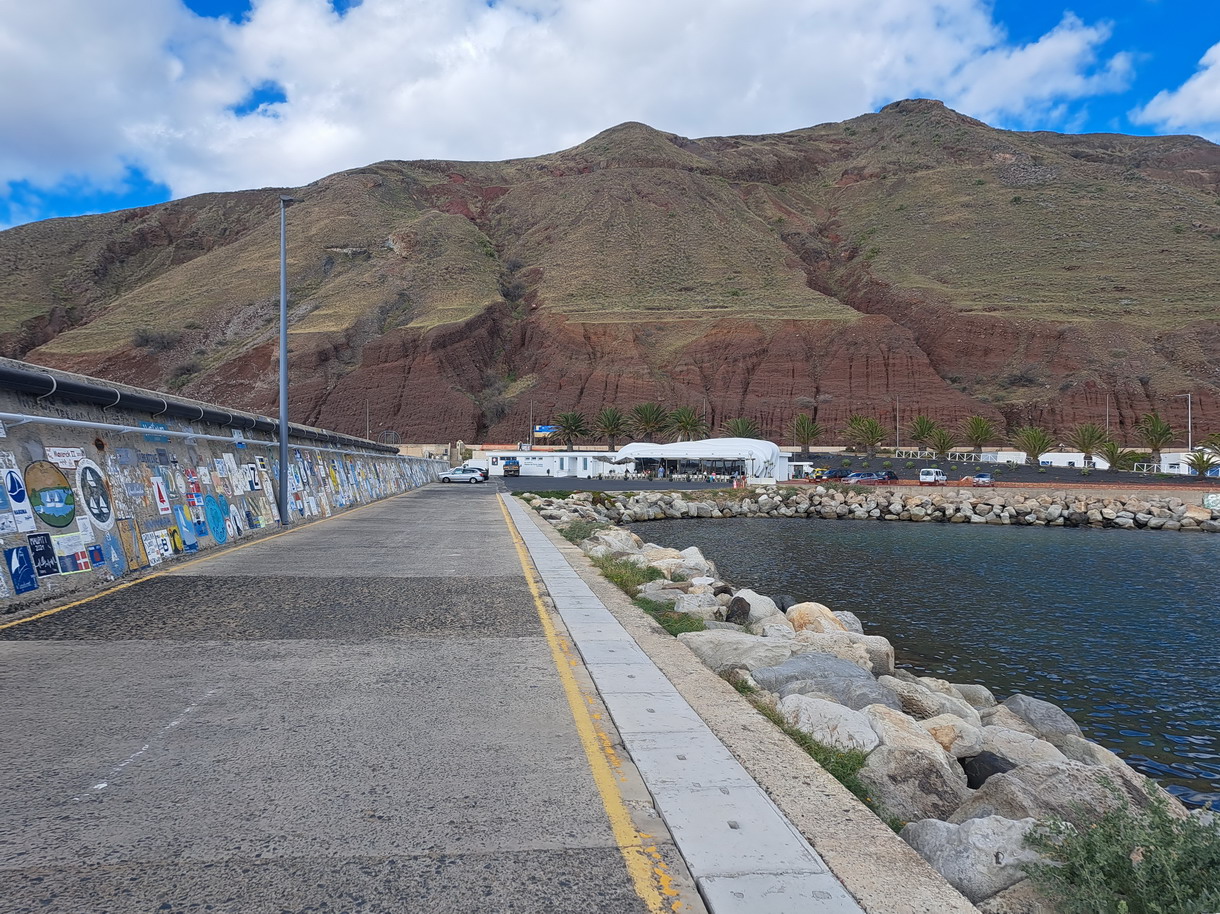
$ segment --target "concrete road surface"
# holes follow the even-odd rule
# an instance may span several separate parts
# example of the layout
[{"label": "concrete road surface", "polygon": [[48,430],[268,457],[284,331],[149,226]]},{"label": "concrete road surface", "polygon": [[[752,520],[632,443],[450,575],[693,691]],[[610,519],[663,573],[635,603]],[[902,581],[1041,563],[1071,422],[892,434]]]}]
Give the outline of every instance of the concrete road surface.
[{"label": "concrete road surface", "polygon": [[[618,801],[594,773],[492,486],[434,486],[199,561],[66,611],[0,630],[0,912],[443,912],[646,912],[657,902],[629,872],[608,811]],[[654,857],[680,884],[682,866],[661,834]],[[632,806],[650,811],[646,793]],[[683,910],[699,910],[697,895]]]}]

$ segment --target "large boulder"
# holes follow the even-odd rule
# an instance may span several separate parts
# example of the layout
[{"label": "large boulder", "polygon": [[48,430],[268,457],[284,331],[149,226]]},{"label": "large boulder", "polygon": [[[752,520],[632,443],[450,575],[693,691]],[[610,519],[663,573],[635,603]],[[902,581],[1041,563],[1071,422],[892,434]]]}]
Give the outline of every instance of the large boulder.
[{"label": "large boulder", "polygon": [[[739,632],[727,630],[709,630],[701,632],[687,632],[679,635],[677,639],[687,646],[707,666],[718,674],[728,670],[740,668],[757,672],[761,668],[774,668],[792,656],[791,641],[782,639],[766,639]],[[763,684],[764,688],[777,691],[769,685]]]},{"label": "large boulder", "polygon": [[605,547],[613,557],[619,557],[629,554],[640,554],[644,544],[640,537],[623,528],[613,527],[596,531],[592,536],[582,542],[582,548],[587,544],[593,544]]},{"label": "large boulder", "polygon": [[972,902],[980,902],[1026,879],[1025,866],[1040,861],[1041,855],[1025,846],[1025,837],[1036,825],[1035,819],[1010,820],[997,815],[970,820],[959,825],[932,819],[926,819],[910,823],[902,829],[900,836],[952,885]]},{"label": "large boulder", "polygon": [[1030,724],[1021,717],[1003,705],[998,705],[982,709],[979,712],[983,726],[994,726],[1024,732],[1040,738],[1040,733]]},{"label": "large boulder", "polygon": [[1085,738],[1069,736],[1061,736],[1053,744],[1070,760],[1097,767],[1126,767],[1126,763],[1115,753]]},{"label": "large boulder", "polygon": [[832,612],[840,622],[845,630],[859,634],[864,634],[862,623],[857,615],[849,611],[836,610]]},{"label": "large boulder", "polygon": [[1056,737],[1063,736],[1084,737],[1080,727],[1067,713],[1057,706],[1049,702],[1018,693],[1007,698],[1002,704],[1033,727],[1040,736],[1053,742]]},{"label": "large boulder", "polygon": [[808,631],[823,633],[845,632],[846,628],[830,609],[824,605],[816,602],[803,602],[794,605],[786,610],[785,615],[796,631]]},{"label": "large boulder", "polygon": [[726,621],[736,624],[744,626],[748,624],[750,619],[750,611],[751,607],[749,601],[744,598],[737,596],[733,596],[725,607],[726,616],[725,617]]},{"label": "large boulder", "polygon": [[894,650],[892,644],[886,638],[879,636],[860,635],[852,632],[842,631],[823,633],[807,630],[798,632],[796,639],[799,644],[807,645],[807,649],[820,652],[841,655],[852,646],[863,650],[868,662],[868,669],[875,675],[888,675],[894,671]]},{"label": "large boulder", "polygon": [[679,550],[651,543],[647,543],[642,546],[641,551],[646,561],[650,564],[665,560],[682,560],[682,554]]},{"label": "large boulder", "polygon": [[[776,693],[790,683],[800,680],[853,680],[871,682],[875,681],[868,672],[850,661],[830,655],[817,653],[799,653],[768,667],[751,667],[753,675],[762,688]],[[793,641],[781,641],[777,639],[756,639],[769,643],[784,644],[787,651],[792,652]],[[679,635],[680,640],[686,636]]]},{"label": "large boulder", "polygon": [[984,686],[976,684],[957,683],[953,685],[960,696],[978,711],[996,706],[997,702],[991,691]]},{"label": "large boulder", "polygon": [[735,597],[745,600],[749,605],[747,622],[756,622],[773,615],[781,614],[781,610],[771,598],[747,588],[738,591]]},{"label": "large boulder", "polygon": [[701,552],[697,547],[692,546],[682,550],[680,554],[686,565],[687,569],[685,576],[689,579],[701,577],[715,577],[716,571],[714,564],[703,556]]},{"label": "large boulder", "polygon": [[966,803],[970,795],[962,770],[936,745],[936,754],[902,746],[883,744],[871,752],[858,774],[859,779],[870,789],[872,796],[888,813],[906,821],[934,818],[944,819]]},{"label": "large boulder", "polygon": [[959,717],[949,714],[944,714],[918,722],[919,726],[931,735],[936,742],[950,755],[958,759],[976,755],[983,750],[983,731],[967,723]]},{"label": "large boulder", "polygon": [[917,719],[927,719],[948,713],[959,717],[975,727],[981,726],[980,714],[964,700],[941,692],[935,692],[929,689],[921,682],[908,682],[893,676],[880,676],[878,681],[883,685],[894,690],[898,695],[906,713]]},{"label": "large boulder", "polygon": [[870,705],[877,704],[888,707],[896,711],[901,711],[901,706],[896,695],[876,682],[859,679],[821,679],[819,680],[799,680],[786,685],[778,692],[783,697],[794,694],[802,694],[835,702],[854,710],[862,710]]},{"label": "large boulder", "polygon": [[674,611],[695,616],[705,620],[724,620],[724,610],[715,596],[710,593],[702,593],[700,594],[681,594],[674,603]]},{"label": "large boulder", "polygon": [[1024,732],[993,726],[987,726],[982,729],[983,746],[982,750],[1008,760],[1015,766],[1019,766],[1047,762],[1064,762],[1068,761],[1065,755],[1047,741]]},{"label": "large boulder", "polygon": [[748,624],[745,629],[755,635],[774,637],[777,633],[777,629],[783,629],[781,636],[791,638],[796,634],[792,626],[782,612]]},{"label": "large boulder", "polygon": [[838,749],[870,751],[879,744],[878,738],[865,715],[836,703],[799,694],[792,694],[781,699],[777,708],[789,725],[806,733],[818,742]]},{"label": "large boulder", "polygon": [[[904,748],[927,753],[946,763],[952,762],[951,758],[931,734],[921,726],[919,722],[904,713],[885,706],[878,705],[865,708],[863,712],[877,734],[882,745]],[[965,782],[964,774],[960,779]]]},{"label": "large boulder", "polygon": [[[1071,761],[1059,763],[1047,762],[1020,766],[1008,772],[994,775],[955,811],[946,817],[950,822],[961,823],[970,819],[997,815],[1012,819],[1031,817],[1040,820],[1057,818],[1082,828],[1090,826],[1101,814],[1121,808],[1124,800],[1134,809],[1147,809],[1152,801],[1146,788],[1147,780],[1130,769],[1089,766]],[[1165,797],[1175,815],[1184,816],[1185,812],[1181,805],[1162,791],[1155,791]]]}]

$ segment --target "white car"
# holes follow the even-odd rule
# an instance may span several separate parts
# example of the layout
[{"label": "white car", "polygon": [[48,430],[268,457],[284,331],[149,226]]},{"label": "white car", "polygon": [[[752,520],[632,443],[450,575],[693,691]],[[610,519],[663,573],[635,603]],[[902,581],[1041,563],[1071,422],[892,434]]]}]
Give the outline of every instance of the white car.
[{"label": "white car", "polygon": [[480,483],[484,481],[484,475],[478,467],[462,466],[450,470],[444,473],[439,476],[439,481],[443,483],[452,483],[459,482]]}]

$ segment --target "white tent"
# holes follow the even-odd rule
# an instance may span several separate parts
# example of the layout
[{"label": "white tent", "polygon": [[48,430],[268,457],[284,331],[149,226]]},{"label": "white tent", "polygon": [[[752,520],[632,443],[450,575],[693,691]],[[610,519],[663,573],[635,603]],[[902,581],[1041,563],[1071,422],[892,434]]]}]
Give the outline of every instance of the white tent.
[{"label": "white tent", "polygon": [[738,438],[713,438],[697,441],[686,441],[667,444],[657,444],[637,442],[626,445],[616,455],[617,459],[650,459],[670,461],[711,461],[739,462],[747,476],[785,480],[789,478],[788,455],[772,442],[758,439]]}]

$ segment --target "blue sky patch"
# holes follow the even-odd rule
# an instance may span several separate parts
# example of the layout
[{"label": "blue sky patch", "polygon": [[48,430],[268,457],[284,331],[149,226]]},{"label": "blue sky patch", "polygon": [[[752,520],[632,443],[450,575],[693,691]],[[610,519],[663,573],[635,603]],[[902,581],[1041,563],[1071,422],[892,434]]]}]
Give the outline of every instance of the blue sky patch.
[{"label": "blue sky patch", "polygon": [[171,198],[171,189],[165,184],[151,180],[137,167],[129,167],[122,180],[109,187],[98,187],[87,181],[69,178],[52,188],[41,188],[27,181],[14,181],[0,187],[0,230],[36,219],[42,219],[100,213],[140,207],[165,202]]},{"label": "blue sky patch", "polygon": [[206,18],[227,18],[234,22],[240,22],[249,12],[252,5],[251,0],[183,0],[185,6],[197,15]]},{"label": "blue sky patch", "polygon": [[265,105],[270,105],[287,102],[287,93],[280,84],[273,81],[265,81],[255,88],[239,103],[229,108],[231,112],[240,117],[256,113]]}]

